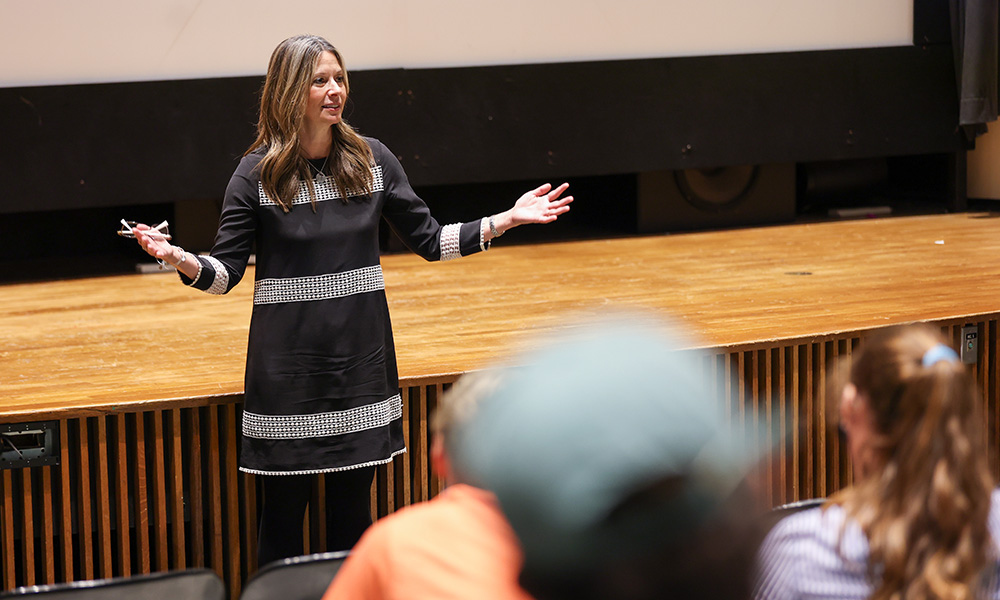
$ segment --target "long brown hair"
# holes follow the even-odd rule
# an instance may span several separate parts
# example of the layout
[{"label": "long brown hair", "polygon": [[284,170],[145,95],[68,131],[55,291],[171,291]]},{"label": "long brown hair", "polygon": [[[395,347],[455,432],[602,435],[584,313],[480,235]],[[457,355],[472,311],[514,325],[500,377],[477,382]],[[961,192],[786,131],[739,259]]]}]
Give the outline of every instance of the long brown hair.
[{"label": "long brown hair", "polygon": [[945,358],[924,366],[923,358],[931,348],[944,343],[939,333],[927,326],[912,325],[878,334],[866,341],[850,372],[850,379],[871,409],[877,431],[875,449],[879,466],[857,483],[831,498],[862,526],[870,544],[869,574],[876,587],[872,599],[920,599],[929,598],[970,599],[980,597],[983,571],[992,557],[991,540],[987,524],[993,486],[982,423],[982,403],[974,382],[960,361]]},{"label": "long brown hair", "polygon": [[[349,91],[347,69],[341,56],[335,47],[322,37],[303,35],[289,38],[281,42],[272,53],[262,91],[257,137],[245,154],[250,153],[262,147],[267,150],[259,165],[261,183],[265,193],[287,213],[298,190],[300,181],[305,180],[314,206],[316,198],[308,163],[300,151],[300,130],[303,122],[308,92],[316,65],[323,52],[331,52],[343,69],[345,91]],[[346,202],[349,195],[363,193],[370,189],[373,159],[370,147],[343,118],[332,129],[333,141],[328,161],[330,173],[342,199]]]}]

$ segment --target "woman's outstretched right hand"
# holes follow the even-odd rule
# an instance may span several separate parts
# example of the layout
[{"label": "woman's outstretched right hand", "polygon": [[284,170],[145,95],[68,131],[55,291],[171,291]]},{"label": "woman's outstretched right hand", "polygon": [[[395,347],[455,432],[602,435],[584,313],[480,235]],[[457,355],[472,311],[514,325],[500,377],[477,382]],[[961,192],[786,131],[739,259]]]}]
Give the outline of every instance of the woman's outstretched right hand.
[{"label": "woman's outstretched right hand", "polygon": [[181,249],[172,245],[156,230],[147,225],[139,223],[135,225],[132,229],[136,239],[142,249],[151,256],[159,260],[162,260],[173,265],[180,261],[180,257]]}]

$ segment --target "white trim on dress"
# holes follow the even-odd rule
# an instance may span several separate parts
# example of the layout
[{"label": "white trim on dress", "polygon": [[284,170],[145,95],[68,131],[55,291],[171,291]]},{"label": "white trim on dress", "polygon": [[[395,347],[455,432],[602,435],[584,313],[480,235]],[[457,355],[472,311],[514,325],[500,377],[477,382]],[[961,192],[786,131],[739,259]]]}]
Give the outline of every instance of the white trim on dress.
[{"label": "white trim on dress", "polygon": [[307,277],[285,278],[268,278],[255,281],[253,303],[257,305],[333,299],[385,289],[383,274],[380,264],[358,269],[336,273]]}]

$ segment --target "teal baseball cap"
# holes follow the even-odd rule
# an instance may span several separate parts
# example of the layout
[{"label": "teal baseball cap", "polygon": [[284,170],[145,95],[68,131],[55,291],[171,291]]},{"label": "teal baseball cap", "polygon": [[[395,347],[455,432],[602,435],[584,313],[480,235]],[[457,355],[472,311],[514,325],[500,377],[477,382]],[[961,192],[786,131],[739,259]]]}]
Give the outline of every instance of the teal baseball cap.
[{"label": "teal baseball cap", "polygon": [[[612,558],[642,553],[696,528],[734,491],[757,455],[727,423],[717,383],[709,376],[707,357],[674,328],[646,316],[583,325],[514,359],[502,372],[501,382],[490,396],[482,400],[475,415],[458,431],[451,460],[465,481],[493,491],[524,548],[526,571],[566,573]],[[642,492],[663,483],[657,495]]]}]

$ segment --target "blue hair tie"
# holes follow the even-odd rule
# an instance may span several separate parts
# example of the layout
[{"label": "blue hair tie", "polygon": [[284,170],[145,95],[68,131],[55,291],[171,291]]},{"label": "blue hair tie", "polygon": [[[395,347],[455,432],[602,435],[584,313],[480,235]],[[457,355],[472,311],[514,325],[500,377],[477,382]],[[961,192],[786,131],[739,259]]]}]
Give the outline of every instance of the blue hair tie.
[{"label": "blue hair tie", "polygon": [[953,349],[946,345],[939,343],[926,351],[922,359],[922,363],[925,368],[930,367],[940,361],[958,362],[959,358],[957,354]]}]

